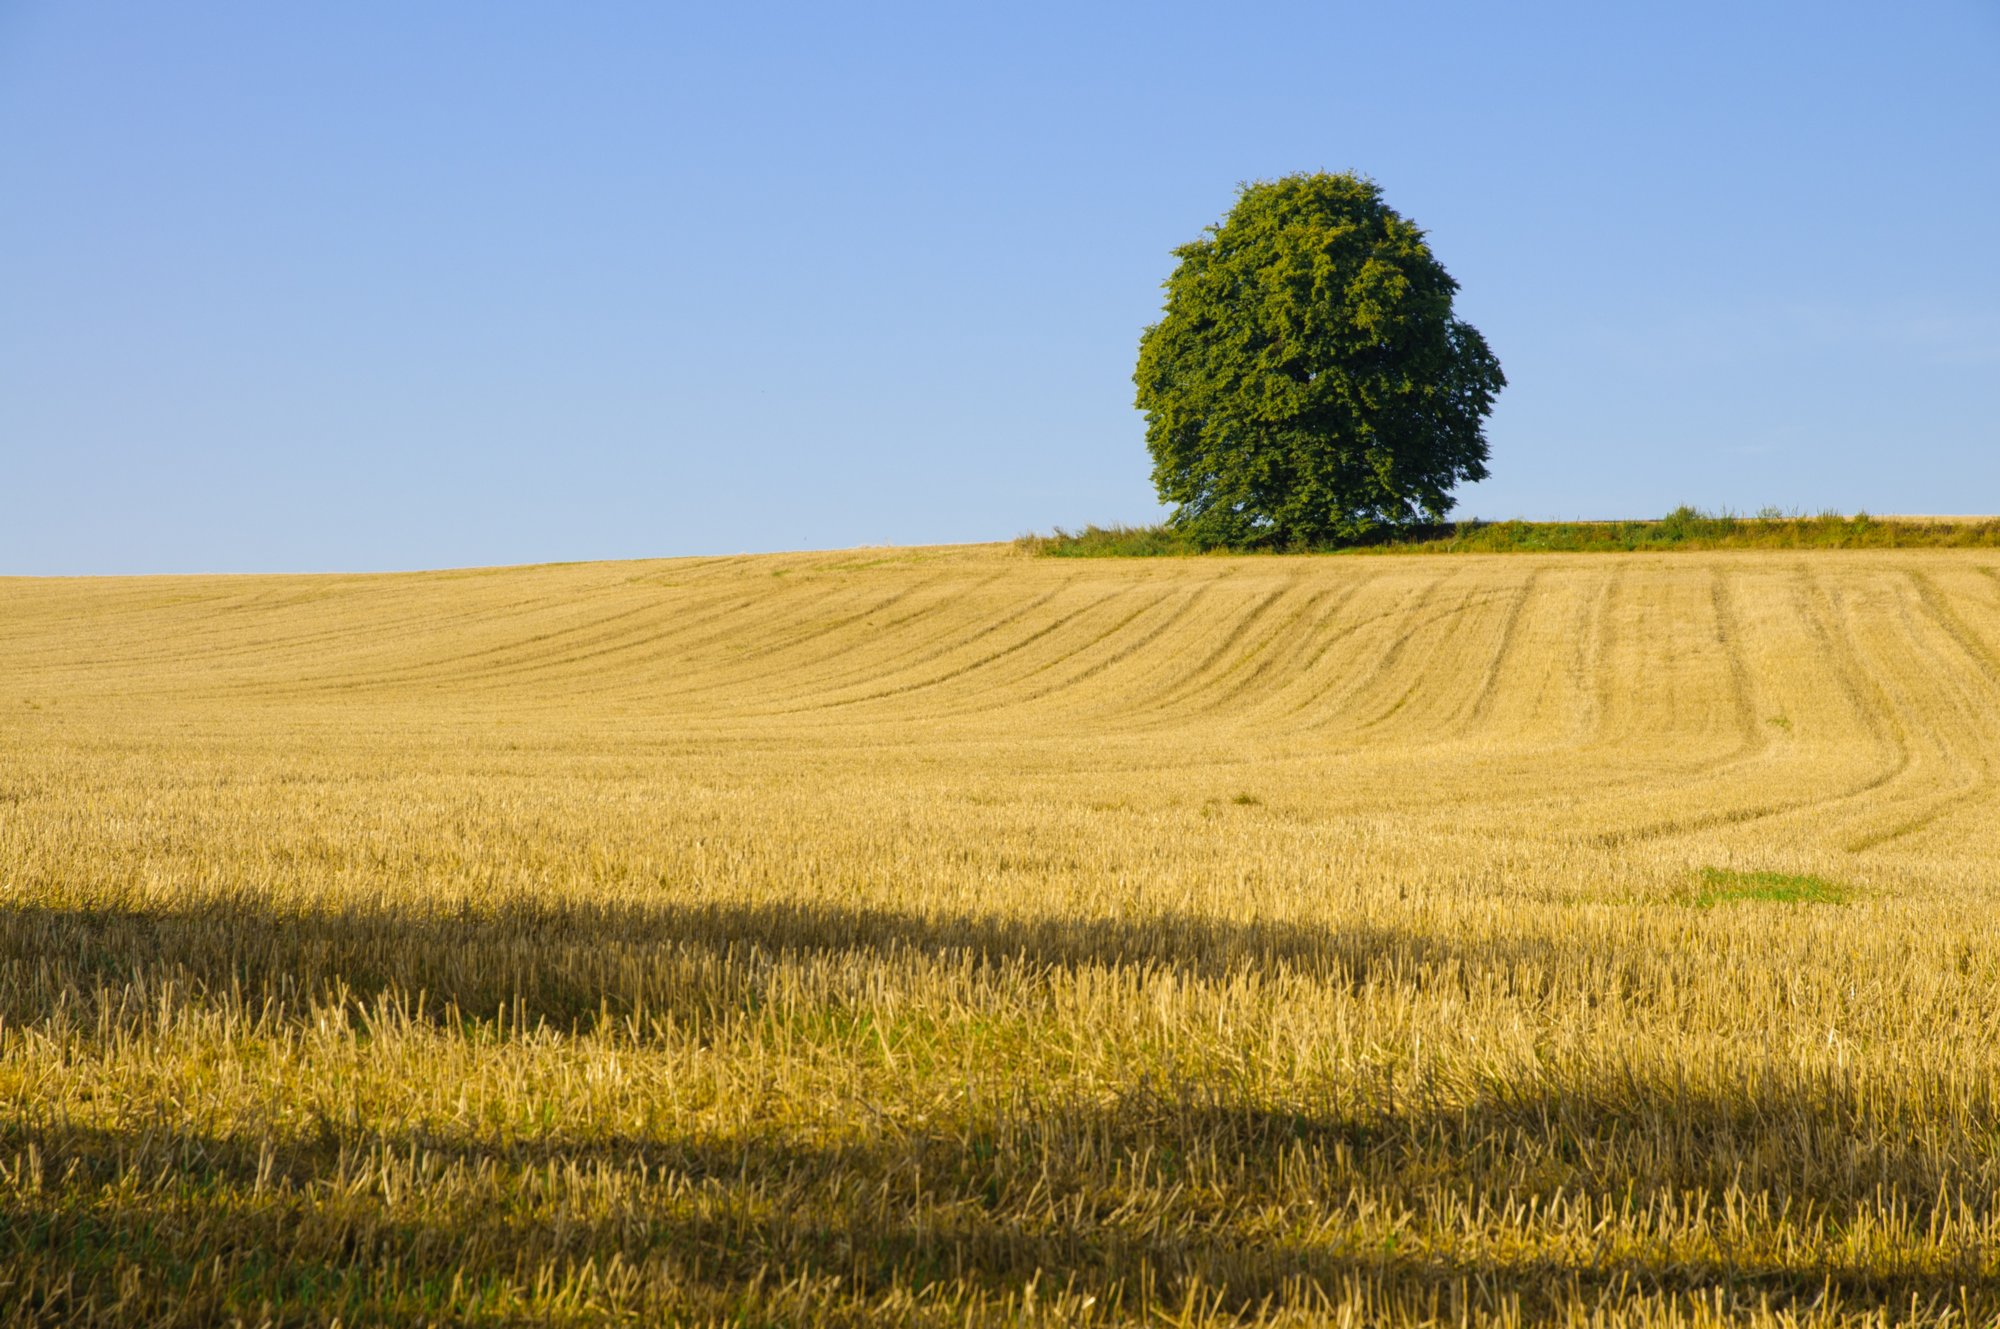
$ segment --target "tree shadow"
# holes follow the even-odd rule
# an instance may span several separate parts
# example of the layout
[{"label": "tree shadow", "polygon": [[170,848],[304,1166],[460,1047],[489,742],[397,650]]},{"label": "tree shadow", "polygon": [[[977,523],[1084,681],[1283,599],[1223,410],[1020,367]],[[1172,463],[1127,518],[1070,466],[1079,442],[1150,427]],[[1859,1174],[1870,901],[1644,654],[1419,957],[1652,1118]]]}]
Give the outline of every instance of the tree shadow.
[{"label": "tree shadow", "polygon": [[[1910,1140],[1873,1139],[1875,1187],[1848,1186],[1845,1209],[1806,1176],[1746,1190],[1707,1167],[1631,1174],[1561,1222],[1559,1194],[1508,1187],[1505,1142],[1529,1123],[1559,1122],[1589,1138],[1669,1128],[1710,1149],[1783,1120],[1809,1119],[1823,1134],[1828,1166],[1859,1142],[1852,1123],[1802,1091],[1722,1098],[1635,1084],[1618,1097],[1534,1092],[1363,1121],[1223,1103],[1199,1090],[1070,1103],[943,1128],[889,1129],[818,1145],[767,1135],[546,1136],[510,1142],[408,1132],[213,1133],[156,1123],[116,1129],[18,1121],[0,1125],[0,1162],[33,1156],[36,1181],[0,1193],[0,1269],[58,1313],[103,1308],[141,1283],[152,1303],[225,1318],[270,1303],[356,1319],[455,1317],[471,1289],[560,1285],[587,1270],[626,1269],[628,1305],[723,1313],[750,1303],[766,1285],[812,1286],[856,1313],[899,1291],[973,1302],[1000,1298],[1037,1278],[1128,1313],[1204,1295],[1217,1310],[1245,1314],[1327,1298],[1365,1305],[1379,1318],[1431,1306],[1444,1288],[1472,1312],[1545,1318],[1579,1307],[1722,1293],[1732,1308],[1792,1312],[1949,1306],[1978,1320],[2000,1315],[2000,1285],[1985,1243],[1924,1238],[1934,1219],[1976,1235],[2000,1212],[1991,1189],[1939,1215]],[[1331,1160],[1311,1186],[1280,1178],[1300,1156]],[[1880,1241],[1899,1212],[1908,1242],[1899,1252]],[[1877,1242],[1847,1240],[1874,1221]]]},{"label": "tree shadow", "polygon": [[[724,1315],[782,1284],[827,1301],[792,1308],[867,1319],[881,1296],[932,1289],[956,1306],[1015,1292],[1039,1273],[1117,1309],[1202,1295],[1239,1312],[1334,1294],[1385,1320],[1448,1289],[1474,1310],[1550,1317],[1576,1306],[1725,1289],[1743,1305],[1897,1307],[1962,1300],[1976,1318],[2000,1314],[1989,1233],[2000,1216],[2000,1107],[1974,1096],[1935,1121],[1899,1120],[1858,1085],[1796,1073],[1726,1088],[1664,1070],[1586,1066],[1519,1081],[1455,1086],[1449,1098],[1333,1085],[1324,1100],[1274,1106],[1241,1083],[1125,1083],[1081,1099],[1047,1088],[1004,1102],[961,1102],[935,1119],[888,1114],[818,1136],[702,1133],[692,1122],[623,1137],[549,1127],[529,1139],[377,1128],[319,1118],[216,1129],[163,1117],[113,1124],[0,1117],[0,1279],[46,1319],[130,1318],[190,1322],[262,1318],[264,1302],[355,1322],[461,1318],[476,1291],[625,1270],[622,1296],[664,1318]],[[0,909],[0,1015],[15,1026],[66,1019],[108,1002],[140,1019],[170,983],[188,998],[289,1020],[314,1003],[425,995],[414,1017],[446,1022],[510,1009],[512,1022],[574,1027],[623,1011],[726,1014],[759,1010],[781,964],[849,965],[857,979],[885,962],[1033,980],[1038,970],[1125,969],[1219,982],[1246,973],[1288,973],[1355,987],[1383,982],[1533,989],[1561,958],[1556,943],[1171,915],[1133,920],[938,914],[820,904],[575,905],[520,902],[453,913],[383,910],[284,913],[248,900],[166,909],[37,907]],[[1547,1213],[1582,1197],[1598,1209],[1554,1224]],[[1929,1240],[1932,1221],[1972,1236]],[[1773,1238],[1732,1246],[1737,1229]],[[1596,1241],[1596,1218],[1623,1241]]]},{"label": "tree shadow", "polygon": [[315,1002],[371,1002],[385,995],[423,1000],[418,1019],[488,1019],[502,1012],[512,1023],[570,1028],[635,1011],[712,1015],[757,1007],[776,963],[838,959],[963,965],[975,974],[1107,967],[1217,981],[1245,973],[1290,974],[1349,989],[1380,981],[1468,985],[1483,973],[1525,986],[1541,981],[1558,959],[1555,942],[1490,938],[1452,939],[1367,923],[1330,927],[1172,913],[1128,919],[920,912],[822,903],[507,903],[448,912],[403,908],[280,911],[251,899],[220,898],[175,908],[17,906],[0,910],[0,957],[33,961],[41,981],[0,986],[0,1016],[21,1024],[47,1018],[59,1006],[86,1006],[135,982],[172,983],[193,999],[228,999],[250,1010],[289,1013]]}]

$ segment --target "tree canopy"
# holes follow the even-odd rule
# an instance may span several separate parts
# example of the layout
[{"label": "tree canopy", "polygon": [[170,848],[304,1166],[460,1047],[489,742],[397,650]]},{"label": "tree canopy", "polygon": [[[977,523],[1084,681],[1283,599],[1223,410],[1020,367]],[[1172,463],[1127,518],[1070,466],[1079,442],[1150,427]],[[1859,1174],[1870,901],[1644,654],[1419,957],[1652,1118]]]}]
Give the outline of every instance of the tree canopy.
[{"label": "tree canopy", "polygon": [[1375,182],[1349,174],[1304,174],[1243,186],[1231,211],[1202,238],[1176,250],[1162,318],[1143,333],[1135,379],[1160,497],[1178,506],[1170,522],[1206,546],[1313,545],[1355,540],[1377,529],[1443,521],[1457,482],[1484,479],[1489,452],[1482,428],[1505,376],[1479,331],[1453,316],[1454,281],[1431,252],[1421,229],[1386,205]]}]

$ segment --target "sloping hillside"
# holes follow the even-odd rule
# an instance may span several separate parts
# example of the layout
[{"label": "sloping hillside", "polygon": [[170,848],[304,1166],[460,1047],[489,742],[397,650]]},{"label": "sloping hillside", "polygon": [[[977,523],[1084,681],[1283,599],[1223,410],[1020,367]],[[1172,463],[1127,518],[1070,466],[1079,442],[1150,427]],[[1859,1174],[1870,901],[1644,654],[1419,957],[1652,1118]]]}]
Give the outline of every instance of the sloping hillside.
[{"label": "sloping hillside", "polygon": [[639,755],[683,743],[730,765],[883,763],[928,766],[973,782],[1012,775],[1152,802],[1238,788],[1304,816],[1364,813],[1491,835],[1634,843],[1735,828],[1788,855],[1882,851],[1984,859],[1999,830],[1993,796],[2000,689],[2000,564],[1984,553],[1615,556],[1602,558],[1233,559],[1055,562],[972,548],[583,565],[370,577],[197,578],[0,583],[0,723],[18,744],[197,732],[350,744],[380,732],[411,742],[515,740]]},{"label": "sloping hillside", "polygon": [[0,581],[0,1301],[30,1322],[257,1323],[1231,1323],[1879,1324],[1987,1322],[2000,1315],[2000,796],[2000,562],[1986,551],[1059,561],[957,547],[351,577]]}]

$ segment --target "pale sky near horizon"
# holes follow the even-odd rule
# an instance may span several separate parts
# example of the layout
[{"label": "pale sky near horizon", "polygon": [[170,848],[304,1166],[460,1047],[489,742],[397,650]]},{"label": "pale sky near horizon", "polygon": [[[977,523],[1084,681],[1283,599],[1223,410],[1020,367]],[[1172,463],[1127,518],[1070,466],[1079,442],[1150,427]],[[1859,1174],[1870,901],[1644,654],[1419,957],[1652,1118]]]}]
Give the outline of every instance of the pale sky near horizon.
[{"label": "pale sky near horizon", "polygon": [[1653,516],[1675,506],[2000,513],[2000,72],[2000,4],[1066,5],[249,4],[0,1],[0,574],[380,569],[1001,539],[1028,530],[1159,518],[1129,374],[1175,247],[1221,217],[1240,181],[1304,170],[1360,170],[1425,229],[1511,379],[1489,424],[1493,479],[1462,491],[1461,517]]}]

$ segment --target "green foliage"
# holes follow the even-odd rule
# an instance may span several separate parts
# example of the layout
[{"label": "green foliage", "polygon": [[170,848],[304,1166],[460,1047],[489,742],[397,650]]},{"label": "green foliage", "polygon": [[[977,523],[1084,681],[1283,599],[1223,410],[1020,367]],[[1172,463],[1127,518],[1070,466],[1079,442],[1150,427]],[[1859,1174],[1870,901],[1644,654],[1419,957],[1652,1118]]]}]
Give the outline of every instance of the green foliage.
[{"label": "green foliage", "polygon": [[1483,423],[1506,379],[1479,331],[1452,316],[1455,282],[1431,252],[1420,229],[1385,204],[1375,183],[1349,174],[1309,174],[1244,186],[1228,216],[1204,238],[1177,249],[1162,319],[1143,333],[1135,379],[1161,499],[1178,505],[1171,527],[1202,547],[1325,545],[1444,519],[1456,483],[1487,476]]},{"label": "green foliage", "polygon": [[[1304,546],[1302,551],[1398,553],[1630,552],[1733,549],[2000,548],[2000,520],[1899,520],[1837,514],[1741,517],[1682,507],[1662,519],[1601,522],[1474,522],[1377,530],[1369,538],[1347,545]],[[1172,524],[1149,527],[1086,527],[1083,532],[1021,537],[1015,544],[1026,552],[1055,557],[1156,556],[1198,553],[1209,549]]]},{"label": "green foliage", "polygon": [[1528,523],[1463,523],[1442,534],[1383,548],[1411,552],[1601,552],[1735,549],[2000,548],[2000,520],[1942,521],[1877,519],[1864,512],[1848,517],[1835,513],[1807,516],[1746,518],[1683,507],[1657,521]]},{"label": "green foliage", "polygon": [[1723,903],[1746,902],[1842,904],[1850,897],[1846,888],[1818,876],[1767,871],[1747,872],[1707,867],[1701,874],[1702,887],[1690,901],[1695,907],[1706,908]]},{"label": "green foliage", "polygon": [[1075,533],[1058,526],[1051,535],[1025,534],[1015,540],[1015,547],[1025,553],[1061,557],[1147,557],[1184,555],[1205,552],[1185,532],[1162,525],[1136,527],[1121,525],[1102,527],[1092,524]]}]

